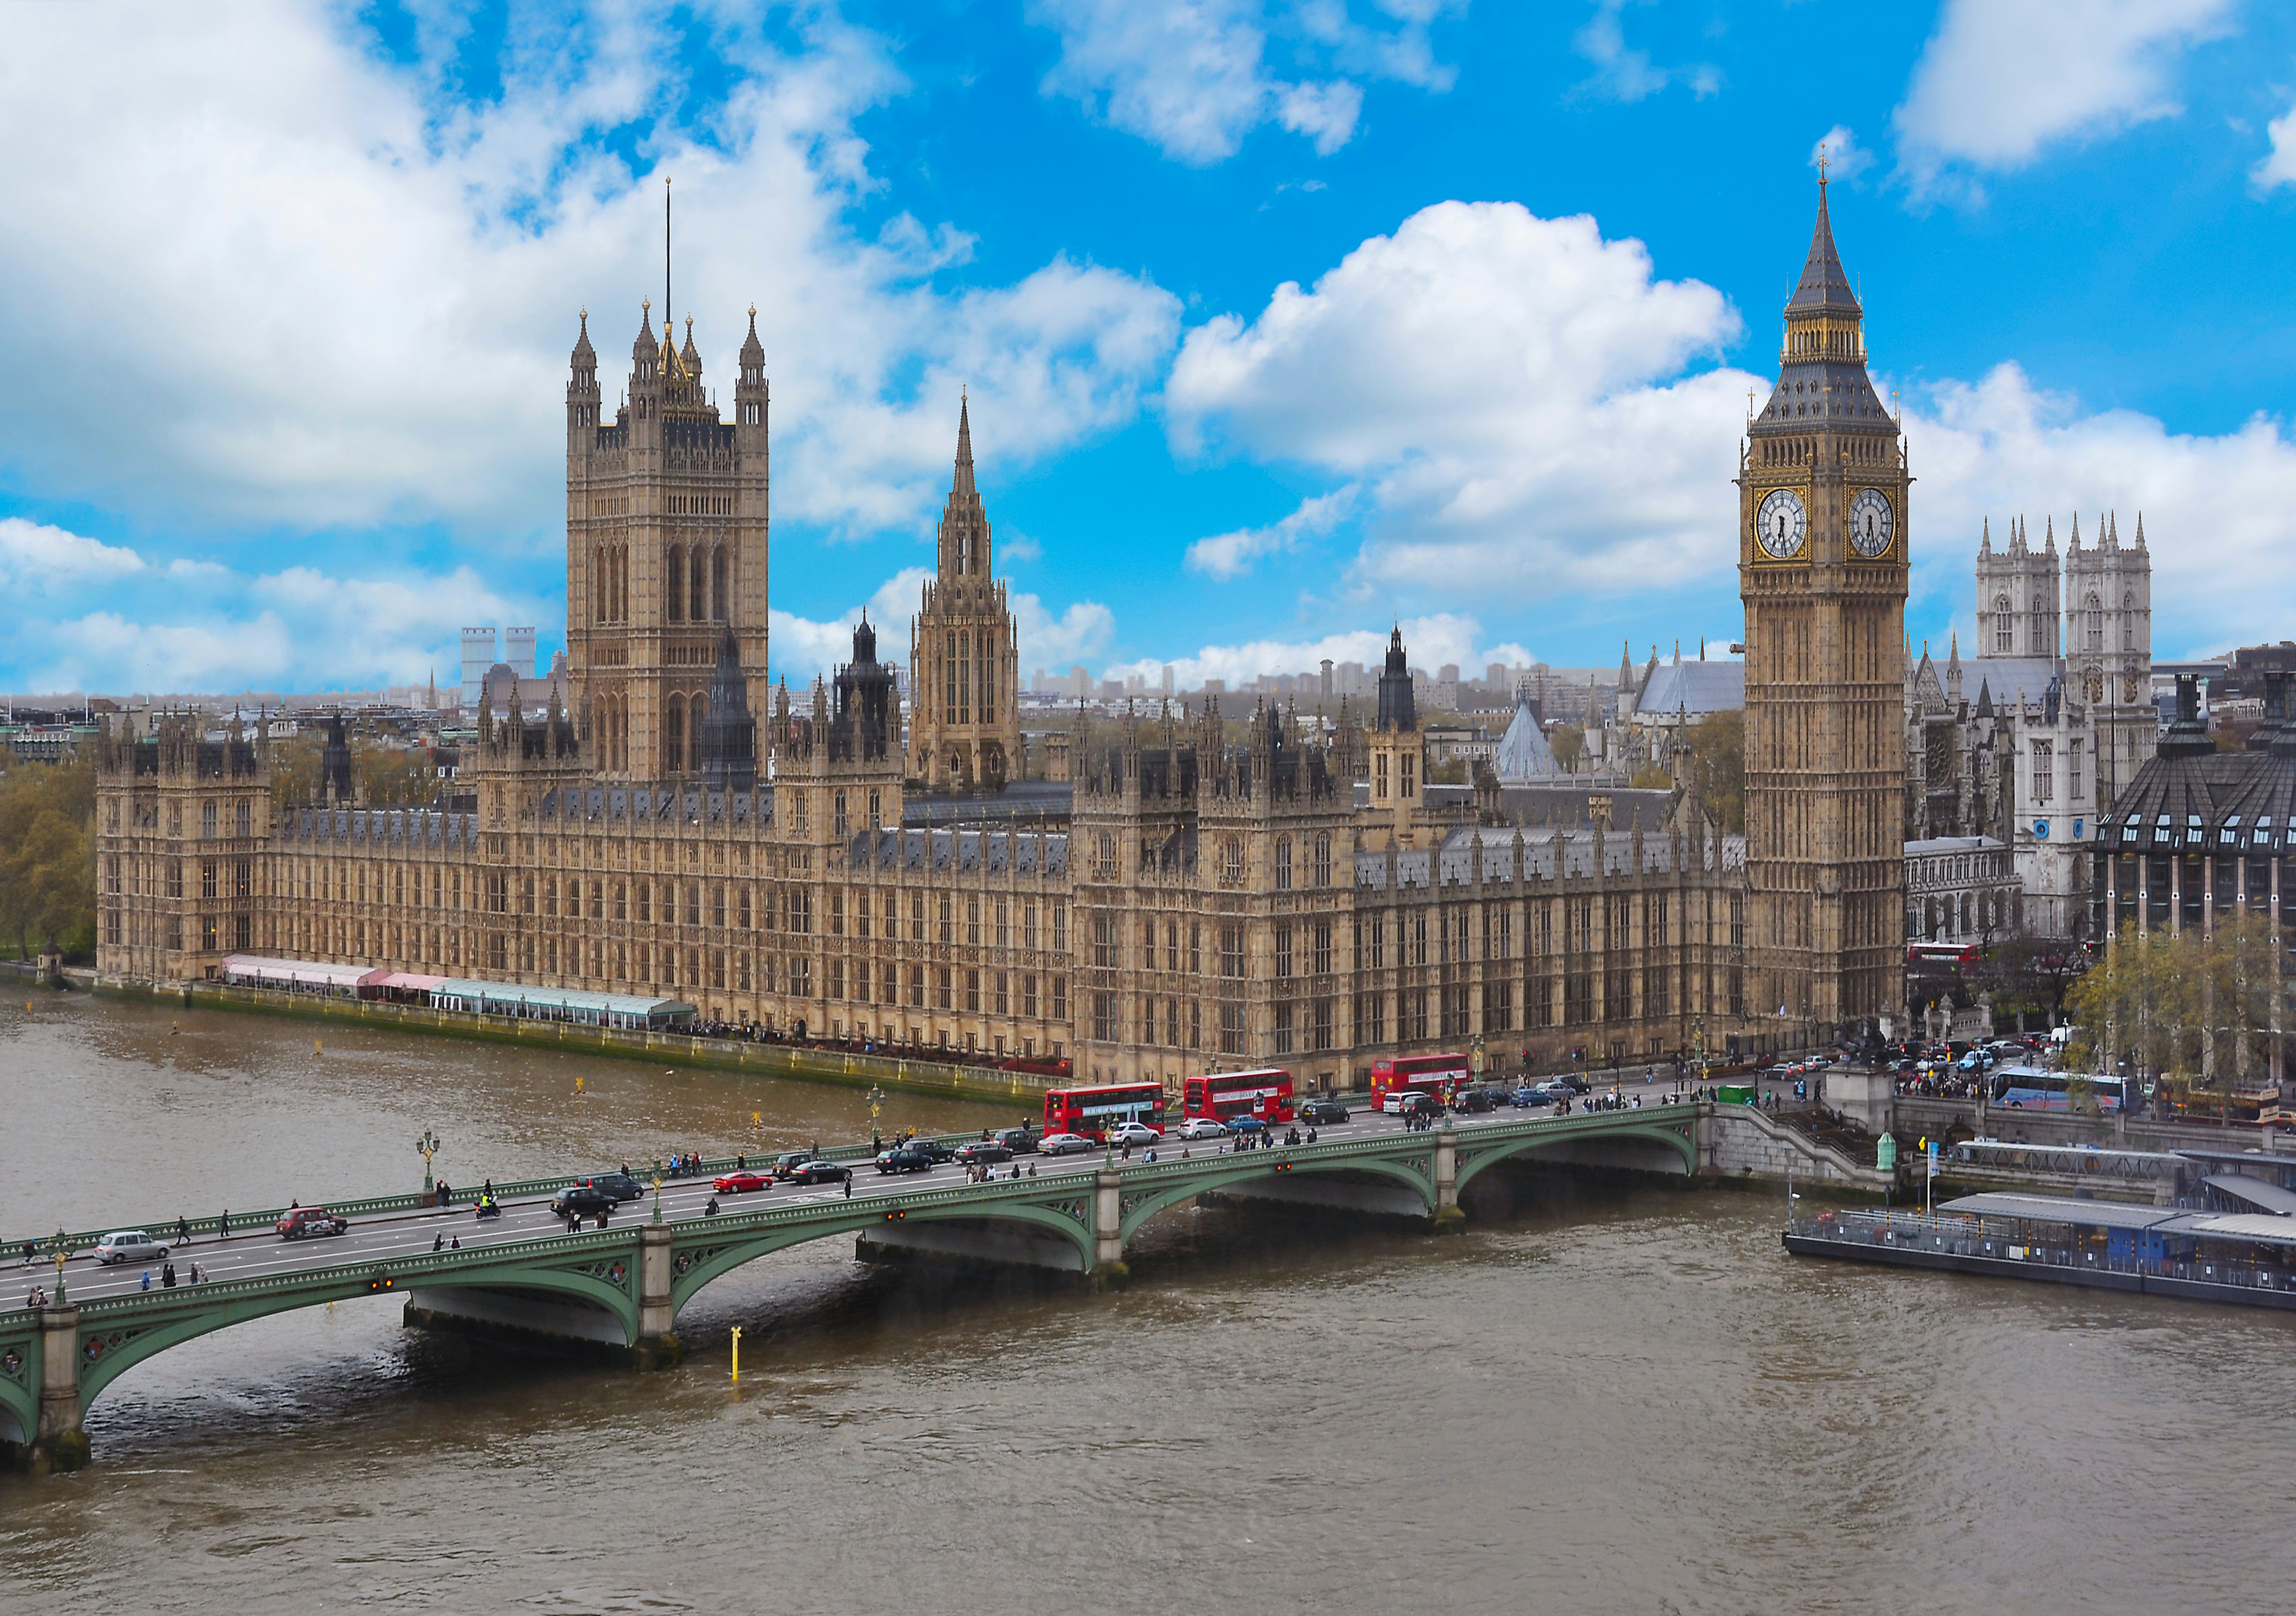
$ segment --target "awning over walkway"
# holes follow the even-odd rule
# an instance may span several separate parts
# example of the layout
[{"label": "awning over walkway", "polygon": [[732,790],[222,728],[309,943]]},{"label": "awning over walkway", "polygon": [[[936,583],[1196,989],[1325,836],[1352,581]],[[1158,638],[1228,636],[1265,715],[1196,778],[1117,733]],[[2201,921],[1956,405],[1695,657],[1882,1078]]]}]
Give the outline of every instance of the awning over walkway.
[{"label": "awning over walkway", "polygon": [[2296,1193],[2255,1177],[2234,1173],[2210,1175],[2202,1181],[2207,1187],[2231,1200],[2262,1213],[2286,1218],[2296,1217]]},{"label": "awning over walkway", "polygon": [[234,955],[224,961],[223,972],[226,980],[243,980],[260,984],[324,988],[351,992],[379,980],[390,972],[360,965]]},{"label": "awning over walkway", "polygon": [[2186,1215],[2175,1209],[2005,1192],[1986,1192],[1942,1203],[1938,1210],[1942,1212],[2014,1218],[2087,1227],[2132,1229],[2146,1229]]}]

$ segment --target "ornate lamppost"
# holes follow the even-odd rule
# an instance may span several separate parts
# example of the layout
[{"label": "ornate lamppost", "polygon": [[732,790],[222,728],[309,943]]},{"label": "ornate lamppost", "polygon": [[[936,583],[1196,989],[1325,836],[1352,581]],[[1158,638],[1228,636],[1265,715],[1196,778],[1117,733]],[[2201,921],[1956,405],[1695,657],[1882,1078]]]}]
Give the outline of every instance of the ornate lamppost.
[{"label": "ornate lamppost", "polygon": [[884,1095],[881,1087],[873,1083],[866,1096],[869,1102],[872,1126],[873,1154],[882,1149],[882,1140],[880,1131],[880,1119]]},{"label": "ornate lamppost", "polygon": [[426,1128],[415,1142],[414,1147],[423,1159],[425,1166],[424,1190],[426,1194],[434,1192],[435,1187],[431,1169],[432,1159],[440,1148],[442,1143],[432,1130]]}]

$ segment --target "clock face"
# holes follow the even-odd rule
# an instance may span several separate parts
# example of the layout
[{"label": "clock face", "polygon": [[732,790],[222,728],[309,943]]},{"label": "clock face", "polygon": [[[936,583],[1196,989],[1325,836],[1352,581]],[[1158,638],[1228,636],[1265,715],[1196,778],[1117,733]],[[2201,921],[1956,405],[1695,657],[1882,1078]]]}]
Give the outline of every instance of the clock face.
[{"label": "clock face", "polygon": [[1762,501],[1758,516],[1758,538],[1763,551],[1774,559],[1786,559],[1802,553],[1807,526],[1807,510],[1799,494],[1791,489],[1776,489]]},{"label": "clock face", "polygon": [[1851,504],[1849,536],[1852,549],[1861,557],[1873,560],[1886,554],[1892,546],[1894,530],[1894,513],[1888,496],[1877,489],[1868,488],[1859,491]]}]

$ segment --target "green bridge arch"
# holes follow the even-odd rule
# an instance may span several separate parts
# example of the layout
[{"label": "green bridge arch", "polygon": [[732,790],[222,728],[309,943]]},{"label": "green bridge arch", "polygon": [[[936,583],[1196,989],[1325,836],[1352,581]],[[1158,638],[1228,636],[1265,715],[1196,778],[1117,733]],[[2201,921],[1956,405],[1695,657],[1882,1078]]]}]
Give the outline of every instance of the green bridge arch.
[{"label": "green bridge arch", "polygon": [[[1292,1161],[1276,1153],[1265,1153],[1273,1159],[1263,1161],[1251,1160],[1263,1153],[1247,1153],[1239,1156],[1212,1159],[1234,1162],[1233,1167],[1205,1172],[1201,1169],[1180,1177],[1170,1187],[1150,1190],[1127,1196],[1119,1223],[1119,1237],[1128,1243],[1139,1228],[1162,1212],[1193,1197],[1237,1184],[1300,1175],[1360,1172],[1397,1181],[1410,1188],[1431,1214],[1437,1197],[1431,1174],[1420,1172],[1411,1163],[1374,1154],[1324,1160]],[[1431,1160],[1432,1144],[1422,1143],[1422,1153]]]},{"label": "green bridge arch", "polygon": [[[160,1353],[213,1332],[279,1314],[376,1293],[368,1287],[375,1276],[389,1276],[391,1293],[447,1288],[521,1289],[551,1291],[590,1303],[617,1320],[628,1345],[637,1340],[636,1243],[632,1240],[626,1258],[617,1245],[603,1251],[594,1247],[581,1253],[585,1259],[619,1258],[627,1267],[623,1287],[578,1268],[538,1265],[531,1258],[478,1267],[441,1265],[437,1272],[422,1273],[414,1262],[375,1263],[317,1278],[311,1285],[200,1301],[187,1292],[184,1310],[147,1322],[149,1315],[133,1316],[112,1325],[102,1314],[84,1312],[80,1326],[79,1402],[83,1417],[101,1393],[127,1370]],[[88,1356],[90,1343],[99,1343],[94,1357]]]},{"label": "green bridge arch", "polygon": [[[1089,1220],[1092,1187],[1087,1180],[1070,1198],[1079,1205],[1077,1212],[1029,1201],[1016,1200],[884,1207],[859,1207],[849,1213],[753,1230],[719,1227],[718,1219],[681,1219],[674,1226],[684,1251],[674,1257],[670,1301],[673,1318],[698,1292],[726,1273],[775,1252],[821,1239],[885,1229],[898,1224],[924,1222],[1009,1222],[1049,1230],[1076,1246],[1086,1271],[1092,1267],[1095,1251]],[[1044,1192],[1032,1186],[1030,1193],[1041,1198]]]},{"label": "green bridge arch", "polygon": [[1460,1191],[1483,1169],[1499,1162],[1540,1150],[1581,1143],[1632,1141],[1666,1146],[1681,1159],[1685,1173],[1694,1175],[1699,1165],[1693,1123],[1662,1125],[1648,1122],[1620,1123],[1611,1120],[1620,1113],[1596,1114],[1607,1125],[1559,1133],[1532,1134],[1488,1142],[1474,1138],[1462,1143],[1455,1183]]}]

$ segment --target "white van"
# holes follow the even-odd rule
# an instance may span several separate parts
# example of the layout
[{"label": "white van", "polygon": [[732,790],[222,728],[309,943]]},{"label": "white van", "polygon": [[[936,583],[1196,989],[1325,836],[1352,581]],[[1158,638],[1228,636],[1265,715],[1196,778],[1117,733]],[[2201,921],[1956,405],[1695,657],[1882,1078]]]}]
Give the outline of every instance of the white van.
[{"label": "white van", "polygon": [[123,1262],[144,1262],[163,1259],[168,1256],[169,1248],[154,1240],[143,1230],[128,1230],[108,1233],[95,1244],[94,1254],[99,1263],[109,1266]]}]

